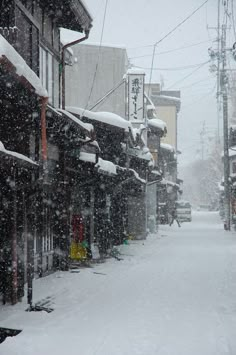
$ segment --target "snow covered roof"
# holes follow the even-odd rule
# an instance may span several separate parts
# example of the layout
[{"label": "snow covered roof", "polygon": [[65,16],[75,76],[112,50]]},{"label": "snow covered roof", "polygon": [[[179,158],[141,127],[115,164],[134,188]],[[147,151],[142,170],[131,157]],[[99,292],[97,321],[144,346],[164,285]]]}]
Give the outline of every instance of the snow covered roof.
[{"label": "snow covered roof", "polygon": [[129,147],[128,150],[128,154],[131,156],[138,157],[136,158],[143,159],[149,161],[153,161],[153,157],[149,149],[150,148],[145,147],[141,149],[141,148],[138,147],[134,148]]},{"label": "snow covered roof", "polygon": [[162,174],[159,170],[155,170],[155,169],[151,171],[151,173],[158,176],[162,176]]},{"label": "snow covered roof", "polygon": [[5,149],[5,148],[2,142],[0,140],[0,152],[5,154],[13,158],[15,158],[19,160],[21,160],[30,164],[35,165],[37,166],[38,164],[36,162],[24,155],[16,152]]},{"label": "snow covered roof", "polygon": [[82,122],[82,121],[66,110],[58,109],[57,110],[57,111],[62,113],[69,118],[75,123],[79,125],[80,127],[84,129],[90,133],[94,131],[93,125],[91,124]]},{"label": "snow covered roof", "polygon": [[24,77],[27,81],[35,90],[36,94],[40,96],[41,97],[48,97],[48,94],[45,88],[43,87],[41,82],[39,78],[30,68],[19,54],[5,39],[1,34],[0,36],[0,62],[6,60],[8,61],[13,65],[16,70],[16,74],[20,77]]},{"label": "snow covered roof", "polygon": [[151,127],[157,128],[163,131],[166,131],[166,123],[163,121],[159,119],[155,118],[153,119],[149,119],[148,122],[148,126]]},{"label": "snow covered roof", "polygon": [[134,169],[128,168],[117,166],[118,169],[122,171],[127,171],[132,172],[134,178],[143,184],[147,183],[146,182],[146,180],[142,179],[139,175]]},{"label": "snow covered roof", "polygon": [[95,165],[96,161],[96,154],[93,153],[81,152],[80,151],[79,160],[87,162],[94,163]]},{"label": "snow covered roof", "polygon": [[161,184],[163,185],[167,185],[173,187],[180,188],[179,184],[176,183],[169,180],[163,179],[162,178]]},{"label": "snow covered roof", "polygon": [[175,148],[171,145],[166,143],[161,143],[160,145],[161,149],[167,150],[173,153],[175,152]]},{"label": "snow covered roof", "polygon": [[48,109],[56,114],[60,116],[62,116],[62,113],[60,112],[52,106],[48,104],[47,105],[47,109]]},{"label": "snow covered roof", "polygon": [[117,175],[117,166],[113,163],[109,161],[99,158],[97,164],[96,163],[95,167],[98,168],[98,172],[108,173],[110,175]]},{"label": "snow covered roof", "polygon": [[[229,157],[231,157],[236,156],[236,146],[232,146],[234,147],[230,147],[229,150]],[[221,155],[224,156],[224,154]]]},{"label": "snow covered roof", "polygon": [[128,132],[131,128],[131,126],[130,122],[118,115],[110,112],[94,112],[77,107],[67,107],[65,108],[73,114],[76,114],[80,116],[86,117],[89,119],[94,120],[114,126],[123,129]]},{"label": "snow covered roof", "polygon": [[141,69],[133,68],[127,70],[127,74],[141,75],[145,75],[145,71]]},{"label": "snow covered roof", "polygon": [[[102,43],[102,48],[106,48],[117,49],[121,49],[126,51],[126,46],[121,44],[122,45],[117,45],[109,43]],[[89,46],[100,47],[100,43],[98,42],[91,42],[89,39],[85,42],[81,43],[82,46]]]},{"label": "snow covered roof", "polygon": [[163,95],[159,95],[160,98],[167,99],[174,101],[180,102],[182,100],[180,98],[172,96]]}]

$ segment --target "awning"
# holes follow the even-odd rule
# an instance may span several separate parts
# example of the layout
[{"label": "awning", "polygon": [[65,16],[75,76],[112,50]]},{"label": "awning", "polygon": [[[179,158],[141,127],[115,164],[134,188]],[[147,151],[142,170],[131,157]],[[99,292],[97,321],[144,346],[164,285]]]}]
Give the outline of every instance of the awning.
[{"label": "awning", "polygon": [[148,185],[151,185],[152,184],[161,182],[162,178],[162,174],[159,170],[155,169],[151,171],[148,174]]},{"label": "awning", "polygon": [[153,130],[161,131],[163,133],[161,134],[166,133],[167,133],[166,123],[163,121],[159,119],[155,118],[151,119],[149,119],[148,122],[148,127]]},{"label": "awning", "polygon": [[12,74],[16,76],[19,81],[26,87],[35,92],[35,94],[41,97],[47,98],[48,94],[46,90],[42,85],[41,81],[38,76],[34,73],[24,60],[19,54],[5,39],[1,34],[0,36],[0,65],[4,67],[8,71]]},{"label": "awning", "polygon": [[18,166],[29,168],[38,168],[38,164],[34,161],[26,156],[16,152],[5,149],[5,148],[2,142],[0,142],[0,157],[1,161],[3,160],[7,162],[9,161]]},{"label": "awning", "polygon": [[57,111],[70,120],[71,124],[76,125],[74,126],[79,127],[86,132],[86,133],[90,138],[94,138],[95,135],[93,125],[91,124],[82,122],[82,121],[72,114],[66,110],[58,109],[57,110]]},{"label": "awning", "polygon": [[163,179],[160,183],[160,184],[172,187],[178,189],[180,188],[179,184],[176,183],[165,179]]},{"label": "awning", "polygon": [[77,107],[66,107],[66,109],[74,115],[81,117],[87,118],[88,120],[98,122],[118,128],[124,130],[128,133],[132,128],[130,122],[118,115],[110,112],[94,112]]},{"label": "awning", "polygon": [[40,0],[44,8],[46,7],[47,11],[51,13],[57,13],[55,20],[57,23],[58,27],[62,27],[79,32],[82,32],[88,30],[92,27],[92,17],[89,12],[83,0],[63,0],[65,1],[57,0],[52,1],[50,0]]},{"label": "awning", "polygon": [[97,158],[96,154],[92,153],[82,152],[80,152],[79,156],[79,160],[90,163],[96,164],[97,160]]},{"label": "awning", "polygon": [[98,162],[96,163],[95,168],[97,168],[98,172],[101,173],[111,176],[116,176],[117,174],[117,165],[109,161],[98,158]]},{"label": "awning", "polygon": [[5,39],[1,34],[0,37],[0,65],[3,69],[3,70],[8,72],[20,82],[25,88],[29,89],[29,91],[34,93],[41,98],[41,138],[42,142],[41,147],[42,151],[43,169],[46,170],[47,150],[47,143],[46,124],[46,120],[45,116],[46,112],[46,107],[48,99],[48,94],[46,90],[43,86],[40,79],[34,72],[26,63],[25,61],[19,54]]},{"label": "awning", "polygon": [[165,143],[161,143],[160,146],[161,150],[163,150],[167,151],[171,153],[175,153],[175,149],[172,145]]}]

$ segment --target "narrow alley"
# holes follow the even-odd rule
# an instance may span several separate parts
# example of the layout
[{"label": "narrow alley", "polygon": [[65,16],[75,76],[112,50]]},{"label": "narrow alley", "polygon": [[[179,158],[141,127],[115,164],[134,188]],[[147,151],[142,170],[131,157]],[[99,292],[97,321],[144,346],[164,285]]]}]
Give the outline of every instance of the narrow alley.
[{"label": "narrow alley", "polygon": [[0,346],[0,354],[5,355],[64,355],[65,353],[89,355],[131,355],[155,355],[219,355],[236,353],[236,340],[234,332],[236,328],[236,260],[235,233],[223,231],[217,212],[194,212],[192,223],[183,223],[180,228],[175,224],[171,227],[161,226],[158,233],[150,236],[144,241],[130,241],[128,245],[119,246],[119,260],[110,257],[105,263],[89,268],[79,269],[77,273],[59,272],[34,282],[34,301],[48,299],[54,311],[50,313],[42,312],[24,312],[27,307],[25,299],[13,308],[11,306],[0,309],[1,326],[18,328],[23,330],[18,336],[6,339]]}]

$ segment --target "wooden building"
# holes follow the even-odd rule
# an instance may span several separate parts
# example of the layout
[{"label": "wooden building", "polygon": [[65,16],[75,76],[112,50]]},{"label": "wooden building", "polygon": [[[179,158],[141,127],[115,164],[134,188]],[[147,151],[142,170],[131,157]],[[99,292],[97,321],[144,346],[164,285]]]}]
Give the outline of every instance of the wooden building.
[{"label": "wooden building", "polygon": [[64,188],[68,180],[63,172],[67,161],[65,150],[68,146],[68,133],[84,138],[89,133],[82,124],[73,122],[67,117],[54,110],[53,106],[58,107],[60,99],[60,69],[61,59],[60,36],[59,28],[63,27],[88,34],[92,24],[92,18],[81,0],[72,1],[20,0],[0,1],[0,91],[1,95],[0,106],[1,111],[0,118],[1,133],[0,138],[2,145],[1,155],[7,156],[12,154],[18,158],[1,160],[1,208],[0,212],[1,224],[1,236],[0,243],[6,247],[1,254],[1,276],[6,282],[0,286],[4,301],[15,303],[23,296],[23,285],[29,275],[34,270],[40,276],[51,269],[55,263],[66,265],[66,260],[55,261],[53,252],[55,244],[54,239],[57,227],[60,231],[57,235],[58,240],[57,244],[62,245],[62,250],[66,250],[66,242],[62,243],[62,236],[69,227],[68,222],[68,211],[63,215],[64,208],[56,208],[53,199],[53,192],[57,194],[57,203],[62,207],[68,189]]}]

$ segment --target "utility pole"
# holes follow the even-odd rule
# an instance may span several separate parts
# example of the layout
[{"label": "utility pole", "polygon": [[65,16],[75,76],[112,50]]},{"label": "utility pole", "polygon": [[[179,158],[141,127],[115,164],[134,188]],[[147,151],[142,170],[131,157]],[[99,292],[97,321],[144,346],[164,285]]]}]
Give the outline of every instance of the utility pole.
[{"label": "utility pole", "polygon": [[224,191],[225,197],[224,195],[225,215],[225,229],[230,231],[230,200],[231,202],[230,194],[230,190],[229,177],[230,173],[229,164],[229,150],[228,127],[228,100],[227,85],[226,62],[226,25],[223,25],[222,28],[221,54],[222,58],[222,68],[220,78],[220,82],[223,101],[223,127],[224,149]]},{"label": "utility pole", "polygon": [[220,143],[220,63],[221,59],[220,52],[220,0],[218,0],[218,7],[217,26],[217,54],[218,52],[217,59],[217,131],[218,143]]}]

